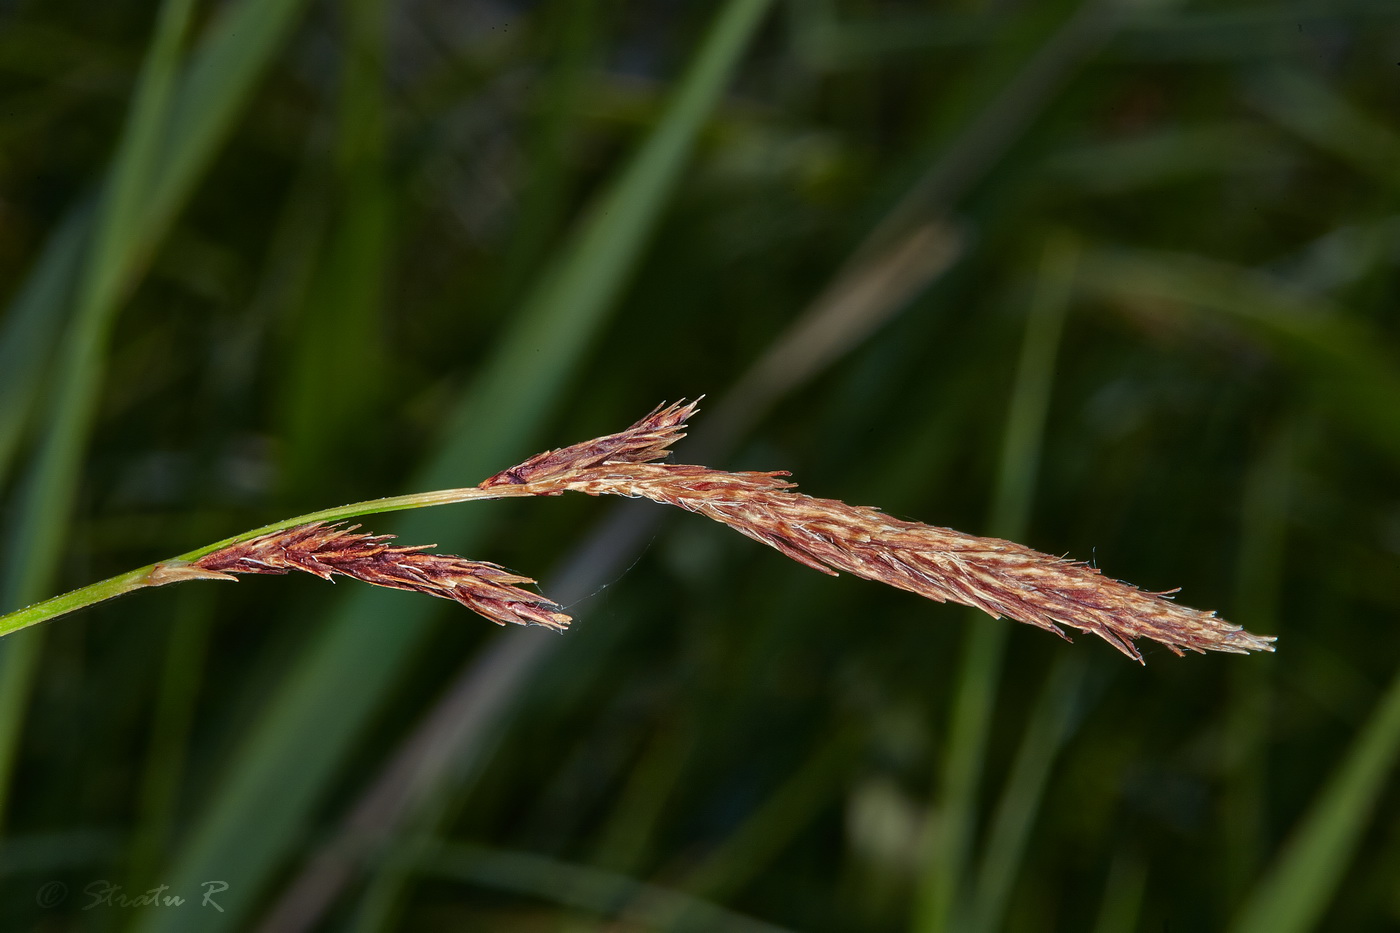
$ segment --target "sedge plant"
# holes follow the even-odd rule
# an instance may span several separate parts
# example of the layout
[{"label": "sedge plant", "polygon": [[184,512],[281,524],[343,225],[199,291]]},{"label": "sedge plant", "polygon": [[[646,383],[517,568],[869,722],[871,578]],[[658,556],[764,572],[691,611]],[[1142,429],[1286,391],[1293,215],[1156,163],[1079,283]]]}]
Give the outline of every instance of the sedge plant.
[{"label": "sedge plant", "polygon": [[1273,637],[1255,635],[1209,612],[1187,608],[1169,598],[1172,592],[1148,592],[1105,576],[1088,564],[1045,554],[1016,543],[893,518],[875,509],[796,493],[786,471],[728,472],[699,465],[663,463],[698,403],[663,404],[624,431],[536,455],[471,487],[365,501],[286,519],[40,602],[0,618],[0,636],[138,589],[192,580],[234,580],[237,574],[284,574],[296,570],[329,579],[338,574],[387,588],[415,591],[453,600],[497,623],[536,624],[562,631],[571,619],[555,602],[521,585],[535,582],[492,563],[427,552],[433,545],[391,546],[391,537],[363,532],[345,520],[369,514],[484,499],[553,496],[568,492],[645,498],[709,517],[824,574],[846,572],[942,602],[956,602],[1066,636],[1065,626],[1097,635],[1132,659],[1143,662],[1134,640],[1147,637],[1174,651],[1272,652]]}]

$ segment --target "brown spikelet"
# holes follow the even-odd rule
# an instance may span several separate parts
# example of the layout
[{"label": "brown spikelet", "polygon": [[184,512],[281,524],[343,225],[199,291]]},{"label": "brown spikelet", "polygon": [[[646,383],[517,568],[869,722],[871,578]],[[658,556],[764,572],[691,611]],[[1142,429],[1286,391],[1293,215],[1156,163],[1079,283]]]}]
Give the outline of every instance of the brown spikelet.
[{"label": "brown spikelet", "polygon": [[1272,649],[1273,639],[1254,635],[1217,617],[1107,577],[1086,564],[1045,554],[1016,543],[892,518],[876,509],[794,493],[778,473],[727,473],[686,465],[627,465],[589,471],[570,487],[594,494],[639,495],[707,516],[774,548],[794,560],[827,573],[843,571],[937,600],[956,602],[1065,635],[1062,625],[1094,633],[1134,660],[1143,660],[1133,641],[1142,637],[1160,642],[1180,656],[1183,650],[1241,652]]},{"label": "brown spikelet", "polygon": [[581,470],[608,463],[644,463],[665,457],[671,444],[685,436],[683,429],[687,420],[698,407],[698,400],[687,404],[683,400],[668,406],[664,403],[624,431],[536,455],[509,469],[496,474],[479,484],[480,489],[503,485],[533,485],[577,474]]},{"label": "brown spikelet", "polygon": [[1162,593],[1148,592],[1105,576],[1087,564],[1045,554],[1015,543],[892,518],[878,510],[794,493],[785,472],[731,473],[694,465],[648,463],[664,455],[696,405],[660,408],[625,432],[538,456],[481,484],[517,483],[530,485],[530,495],[554,495],[567,491],[646,498],[709,517],[775,549],[794,560],[826,573],[846,572],[913,592],[934,600],[956,602],[1065,635],[1063,626],[1094,633],[1134,660],[1143,661],[1134,639],[1147,638],[1160,642],[1180,656],[1184,650],[1233,652],[1272,651],[1273,638],[1251,634],[1212,613],[1181,606]]},{"label": "brown spikelet", "polygon": [[571,619],[548,599],[516,585],[535,582],[530,578],[516,575],[495,564],[469,560],[451,555],[424,553],[429,546],[390,546],[393,536],[357,532],[358,525],[325,524],[316,521],[235,544],[204,556],[188,565],[206,573],[284,574],[296,569],[329,580],[338,574],[379,586],[420,592],[455,601],[499,624],[539,624],[562,631]]}]

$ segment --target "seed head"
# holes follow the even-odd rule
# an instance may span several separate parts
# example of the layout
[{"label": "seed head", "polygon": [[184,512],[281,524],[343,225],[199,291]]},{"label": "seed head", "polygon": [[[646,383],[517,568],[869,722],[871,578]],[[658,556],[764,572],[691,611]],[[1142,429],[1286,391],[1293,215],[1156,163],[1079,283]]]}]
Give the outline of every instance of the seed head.
[{"label": "seed head", "polygon": [[455,601],[496,623],[539,624],[562,631],[571,620],[553,601],[516,585],[535,583],[533,579],[515,574],[498,565],[449,555],[426,553],[433,545],[390,546],[393,536],[359,533],[357,525],[314,523],[302,525],[235,544],[202,557],[191,564],[203,572],[233,574],[284,574],[294,570],[313,574],[328,581],[338,574],[379,586],[420,592]]}]

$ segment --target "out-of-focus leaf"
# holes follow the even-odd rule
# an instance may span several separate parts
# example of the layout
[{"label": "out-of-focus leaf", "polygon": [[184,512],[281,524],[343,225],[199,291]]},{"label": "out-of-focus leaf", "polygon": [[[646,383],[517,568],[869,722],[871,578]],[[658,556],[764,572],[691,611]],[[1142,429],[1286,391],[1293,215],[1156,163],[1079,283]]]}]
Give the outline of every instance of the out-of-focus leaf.
[{"label": "out-of-focus leaf", "polygon": [[[52,585],[69,530],[84,453],[97,412],[108,347],[130,249],[127,236],[142,208],[141,200],[154,173],[162,126],[167,115],[180,50],[192,12],[192,0],[166,0],[162,7],[121,140],[94,217],[94,229],[85,252],[76,290],[74,311],[59,348],[38,448],[20,488],[17,513],[4,531],[7,548],[0,570],[0,605],[11,610],[39,600]],[[14,756],[42,644],[42,630],[35,630],[0,647],[0,816],[5,811]],[[37,298],[58,301],[65,296],[61,288],[39,288]],[[53,254],[58,261],[70,254],[61,244]],[[28,335],[53,334],[53,328],[34,328]],[[31,349],[43,357],[44,349],[31,339]],[[56,272],[45,263],[40,275]],[[32,306],[19,311],[35,313]]]},{"label": "out-of-focus leaf", "polygon": [[[977,617],[968,631],[950,716],[949,747],[937,798],[942,826],[930,835],[915,918],[916,930],[960,929],[967,903],[966,866],[972,852],[977,803],[1009,623]],[[1035,297],[1028,316],[998,464],[998,477],[991,508],[991,533],[1010,538],[1023,537],[1029,523],[1049,403],[1071,287],[1080,247],[1074,239],[1062,234],[1050,240],[1044,252]],[[1032,819],[1051,758],[1058,749],[1058,740],[1045,750],[1032,749],[1029,770],[1044,762],[1038,774],[1026,773],[1024,795],[1036,798],[1015,814],[1008,809],[993,858],[983,875],[989,890],[1008,890],[1019,862],[1022,828],[1015,824]]]},{"label": "out-of-focus leaf", "polygon": [[1345,756],[1310,806],[1277,859],[1252,894],[1231,928],[1232,933],[1295,933],[1315,929],[1344,876],[1400,752],[1400,676],[1394,678]]},{"label": "out-of-focus leaf", "polygon": [[1230,326],[1257,340],[1302,376],[1326,411],[1393,458],[1400,459],[1400,362],[1385,338],[1366,322],[1250,270],[1191,256],[1142,252],[1096,250],[1086,254],[1079,281],[1085,290],[1145,315],[1179,314],[1198,316],[1200,320]]},{"label": "out-of-focus leaf", "polygon": [[[611,310],[681,174],[698,132],[723,92],[768,5],[767,0],[730,0],[719,12],[664,115],[612,184],[600,195],[555,264],[546,273],[460,401],[445,430],[442,445],[417,474],[413,485],[424,489],[468,485],[522,456],[550,414],[561,404],[577,366]],[[366,720],[376,711],[414,649],[427,638],[433,606],[364,588],[353,595],[311,645],[305,657],[273,694],[214,800],[207,805],[186,848],[173,862],[175,885],[196,885],[215,874],[248,895],[235,909],[208,919],[211,931],[237,925],[301,831]],[[489,529],[483,512],[426,510],[410,514],[397,528],[407,540],[433,540],[449,551],[470,552]],[[152,914],[142,930],[180,930],[179,917]]]},{"label": "out-of-focus leaf", "polygon": [[[77,478],[105,368],[106,345],[119,302],[132,289],[145,261],[192,190],[305,0],[248,0],[221,16],[179,80],[174,76],[190,3],[172,0],[163,9],[160,32],[148,58],[121,147],[109,172],[98,210],[80,206],[60,231],[8,319],[0,359],[42,360],[60,355],[51,345],[61,332],[66,338],[52,381],[23,366],[20,372],[37,380],[16,383],[15,433],[26,416],[24,400],[46,391],[54,398],[44,418],[45,435],[21,495],[21,511],[5,534],[8,542],[0,601],[11,607],[42,598],[54,575],[75,496]],[[4,794],[42,636],[37,630],[0,645],[0,798]],[[66,281],[78,282],[76,295],[63,285]],[[7,424],[3,440],[12,442]]]}]

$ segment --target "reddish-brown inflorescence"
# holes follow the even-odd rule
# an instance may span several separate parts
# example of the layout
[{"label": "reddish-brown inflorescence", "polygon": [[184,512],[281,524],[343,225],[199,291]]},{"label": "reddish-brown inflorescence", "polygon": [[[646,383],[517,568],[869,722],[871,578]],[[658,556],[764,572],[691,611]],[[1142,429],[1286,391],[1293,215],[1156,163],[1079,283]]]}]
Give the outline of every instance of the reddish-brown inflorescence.
[{"label": "reddish-brown inflorescence", "polygon": [[[539,486],[575,477],[591,469],[612,464],[649,462],[669,456],[669,446],[686,436],[683,431],[687,421],[698,408],[698,400],[658,406],[646,416],[624,431],[536,455],[511,468],[498,473],[480,483],[480,489],[509,485]],[[565,489],[545,489],[541,494],[557,494]]]},{"label": "reddish-brown inflorescence", "polygon": [[793,493],[784,473],[727,473],[685,465],[629,465],[594,469],[570,484],[571,489],[594,494],[638,495],[695,512],[722,523],[810,567],[830,574],[843,571],[931,598],[973,606],[996,618],[1004,616],[1066,636],[1062,625],[1094,633],[1134,660],[1143,660],[1133,641],[1145,637],[1166,645],[1172,652],[1216,650],[1238,653],[1272,649],[1271,639],[1254,635],[1210,613],[1184,607],[1160,593],[1147,592],[1108,577],[1082,562],[1055,557],[1007,540],[974,536],[951,529],[894,519],[876,509]]},{"label": "reddish-brown inflorescence", "polygon": [[[1183,650],[1241,652],[1272,649],[1272,638],[1254,635],[1213,614],[1182,606],[1161,593],[1148,592],[1108,577],[1082,562],[1055,557],[1010,541],[966,534],[956,530],[895,519],[876,509],[796,493],[785,472],[727,472],[696,465],[650,463],[665,454],[665,445],[678,437],[695,405],[658,408],[625,432],[533,458],[484,482],[483,486],[518,480],[532,485],[534,494],[555,494],[565,491],[643,497],[700,514],[724,524],[812,568],[831,574],[843,571],[940,601],[951,601],[1043,628],[1065,637],[1064,626],[1094,633],[1134,660],[1143,660],[1133,640],[1144,637],[1161,643],[1180,656]],[[601,446],[625,455],[598,455]]]},{"label": "reddish-brown inflorescence", "polygon": [[[785,472],[728,472],[697,465],[656,463],[680,437],[697,403],[660,406],[625,431],[537,455],[482,482],[478,488],[504,496],[558,495],[568,491],[645,498],[706,516],[829,575],[843,571],[939,601],[956,602],[1065,635],[1065,626],[1093,633],[1133,659],[1143,660],[1134,640],[1151,638],[1173,651],[1272,651],[1273,638],[1255,635],[1216,616],[1107,577],[1086,564],[1042,553],[1011,541],[969,535],[952,529],[893,519],[877,509],[796,493]],[[338,573],[378,585],[423,592],[452,599],[497,622],[535,623],[561,629],[570,620],[554,603],[515,584],[534,582],[495,565],[386,544],[390,537],[358,533],[352,528],[316,523],[269,534],[213,552],[189,566],[203,573],[282,573],[299,569],[328,579]]]},{"label": "reddish-brown inflorescence", "polygon": [[294,570],[310,573],[327,580],[338,574],[388,588],[415,591],[455,601],[496,623],[538,624],[561,630],[571,621],[553,601],[516,585],[536,582],[491,563],[474,561],[451,555],[425,553],[431,546],[391,546],[393,536],[359,533],[357,525],[310,523],[231,545],[194,561],[193,566],[208,572],[228,574],[284,574]]}]

